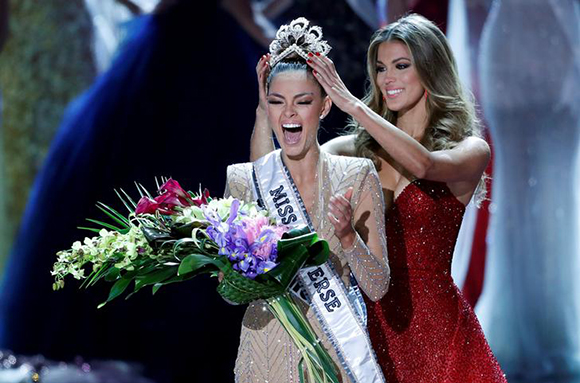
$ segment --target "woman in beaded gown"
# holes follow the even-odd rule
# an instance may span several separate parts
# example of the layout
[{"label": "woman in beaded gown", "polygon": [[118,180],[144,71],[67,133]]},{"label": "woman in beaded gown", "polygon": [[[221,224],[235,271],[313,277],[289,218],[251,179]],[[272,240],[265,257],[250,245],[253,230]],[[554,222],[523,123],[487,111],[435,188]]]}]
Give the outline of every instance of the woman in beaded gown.
[{"label": "woman in beaded gown", "polygon": [[[384,229],[384,203],[377,174],[371,161],[367,159],[343,157],[321,152],[316,138],[320,121],[330,110],[331,102],[315,79],[302,56],[312,51],[317,52],[316,46],[295,45],[302,50],[300,56],[295,54],[284,56],[271,46],[273,68],[265,86],[262,101],[267,103],[267,117],[281,145],[281,149],[250,163],[230,165],[227,174],[226,197],[232,196],[244,201],[256,200],[284,223],[294,214],[303,214],[308,225],[329,243],[331,272],[337,282],[350,292],[352,307],[356,305],[356,288],[352,285],[355,280],[368,298],[375,301],[381,299],[387,290],[389,278],[386,244],[382,233]],[[236,382],[299,382],[298,366],[300,359],[300,352],[280,324],[268,310],[264,301],[257,301],[249,305],[244,317],[235,369]],[[344,348],[335,345],[341,341],[333,330],[322,324],[334,320],[322,313],[323,322],[316,316],[322,314],[311,304],[295,295],[294,299],[302,310],[334,362],[341,382],[384,382],[381,370],[376,361],[362,321],[358,322],[372,362],[363,376],[375,376],[371,379],[352,378],[353,371],[360,366],[351,364]],[[274,195],[272,187],[263,188],[263,181],[269,182],[279,176],[285,193],[296,198],[298,207],[291,204],[290,215],[284,216],[285,195],[273,197],[274,209],[268,202],[269,196]],[[292,22],[292,28],[304,28],[303,34],[308,32],[308,20],[299,19]],[[275,164],[264,176],[263,170],[270,163]],[[294,40],[282,45],[281,50],[293,44]]]},{"label": "woman in beaded gown", "polygon": [[[474,197],[479,201],[484,191],[483,174],[491,155],[487,142],[480,138],[472,101],[465,96],[458,78],[454,58],[444,35],[433,23],[418,15],[408,15],[374,33],[368,50],[367,65],[369,80],[368,93],[362,101],[355,98],[343,84],[331,60],[325,57],[311,57],[310,64],[317,79],[336,105],[353,117],[353,133],[330,141],[322,149],[332,153],[371,158],[377,168],[387,204],[386,231],[391,271],[389,292],[378,302],[366,301],[368,312],[368,330],[380,364],[388,382],[431,383],[450,382],[506,382],[501,369],[488,345],[475,314],[453,281],[451,275],[452,255],[466,205]],[[258,115],[252,148],[254,154],[272,149],[268,133]]]}]

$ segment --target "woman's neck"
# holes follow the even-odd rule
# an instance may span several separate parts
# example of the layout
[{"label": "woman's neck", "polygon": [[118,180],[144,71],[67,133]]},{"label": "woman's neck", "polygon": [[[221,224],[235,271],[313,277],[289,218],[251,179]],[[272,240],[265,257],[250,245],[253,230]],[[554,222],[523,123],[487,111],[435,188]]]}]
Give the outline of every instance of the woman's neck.
[{"label": "woman's neck", "polygon": [[421,100],[412,108],[406,111],[399,112],[397,117],[396,126],[408,134],[416,140],[420,142],[423,138],[428,124],[428,115],[426,109],[425,101]]},{"label": "woman's neck", "polygon": [[282,158],[292,177],[297,187],[300,189],[302,185],[306,185],[311,182],[316,178],[317,168],[320,155],[320,147],[318,143],[302,157],[298,159],[296,158],[290,158],[282,151]]}]

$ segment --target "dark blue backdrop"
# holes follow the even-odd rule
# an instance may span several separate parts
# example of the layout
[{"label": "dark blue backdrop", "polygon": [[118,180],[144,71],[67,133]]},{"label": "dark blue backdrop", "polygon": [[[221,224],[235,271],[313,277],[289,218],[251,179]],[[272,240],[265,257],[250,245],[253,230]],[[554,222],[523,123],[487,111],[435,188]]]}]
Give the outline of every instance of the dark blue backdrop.
[{"label": "dark blue backdrop", "polygon": [[254,69],[261,49],[254,45],[233,20],[210,2],[202,10],[197,2],[183,1],[160,14],[142,18],[109,70],[85,93],[70,105],[43,168],[36,181],[0,289],[0,348],[8,348],[19,354],[43,354],[48,358],[69,361],[78,355],[88,359],[119,359],[137,361],[145,366],[147,375],[159,382],[231,382],[243,308],[226,305],[215,292],[216,281],[205,278],[167,287],[152,297],[146,290],[125,301],[119,300],[98,311],[95,306],[106,298],[108,285],[77,291],[78,282],[72,280],[63,291],[53,292],[50,272],[56,251],[67,248],[84,234],[75,228],[85,225],[85,217],[101,218],[93,203],[102,201],[120,208],[112,188],[134,191],[133,180],[154,189],[154,176],[172,176],[189,189],[197,190],[199,183],[209,188],[213,195],[222,196],[227,164],[248,161],[250,135],[257,103],[257,88]]}]

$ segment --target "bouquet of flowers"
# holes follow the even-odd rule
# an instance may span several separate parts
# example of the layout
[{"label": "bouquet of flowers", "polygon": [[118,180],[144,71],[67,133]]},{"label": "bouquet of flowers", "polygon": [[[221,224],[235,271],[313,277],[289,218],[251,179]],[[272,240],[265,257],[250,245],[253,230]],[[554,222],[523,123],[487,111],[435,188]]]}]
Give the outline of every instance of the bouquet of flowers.
[{"label": "bouquet of flowers", "polygon": [[338,382],[337,374],[332,361],[304,316],[289,295],[288,288],[300,268],[306,265],[320,265],[328,259],[328,244],[306,228],[290,230],[283,226],[277,226],[265,210],[260,210],[256,204],[242,202],[234,198],[220,199],[211,198],[207,189],[196,194],[182,189],[177,181],[168,178],[158,189],[158,195],[154,197],[141,185],[137,184],[141,199],[136,203],[122,190],[116,193],[130,213],[126,216],[99,202],[97,207],[110,218],[112,223],[87,219],[103,228],[84,228],[98,235],[74,243],[70,249],[59,251],[51,274],[56,278],[52,288],[56,290],[64,287],[64,279],[68,274],[83,282],[80,287],[92,286],[101,280],[113,283],[107,300],[99,308],[122,294],[133,284],[132,291],[127,298],[144,287],[151,286],[154,295],[163,285],[188,280],[202,274],[224,275],[217,287],[218,293],[229,302],[243,304],[260,299],[265,299],[270,310],[281,323],[300,350],[302,357],[299,367],[301,382],[304,363],[309,375],[316,382]]}]

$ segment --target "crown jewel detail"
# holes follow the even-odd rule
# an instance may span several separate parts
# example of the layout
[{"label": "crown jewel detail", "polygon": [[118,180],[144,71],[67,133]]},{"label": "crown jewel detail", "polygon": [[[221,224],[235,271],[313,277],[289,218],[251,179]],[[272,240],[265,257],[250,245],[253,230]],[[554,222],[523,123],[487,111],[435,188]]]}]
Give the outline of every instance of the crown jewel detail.
[{"label": "crown jewel detail", "polygon": [[270,55],[270,67],[274,67],[279,62],[290,54],[295,53],[306,60],[308,60],[308,53],[318,53],[325,57],[331,49],[330,45],[324,40],[322,40],[322,29],[318,26],[309,26],[309,22],[305,17],[301,17],[294,20],[288,25],[284,25],[280,27],[276,34],[276,38],[272,42],[269,47]]}]

